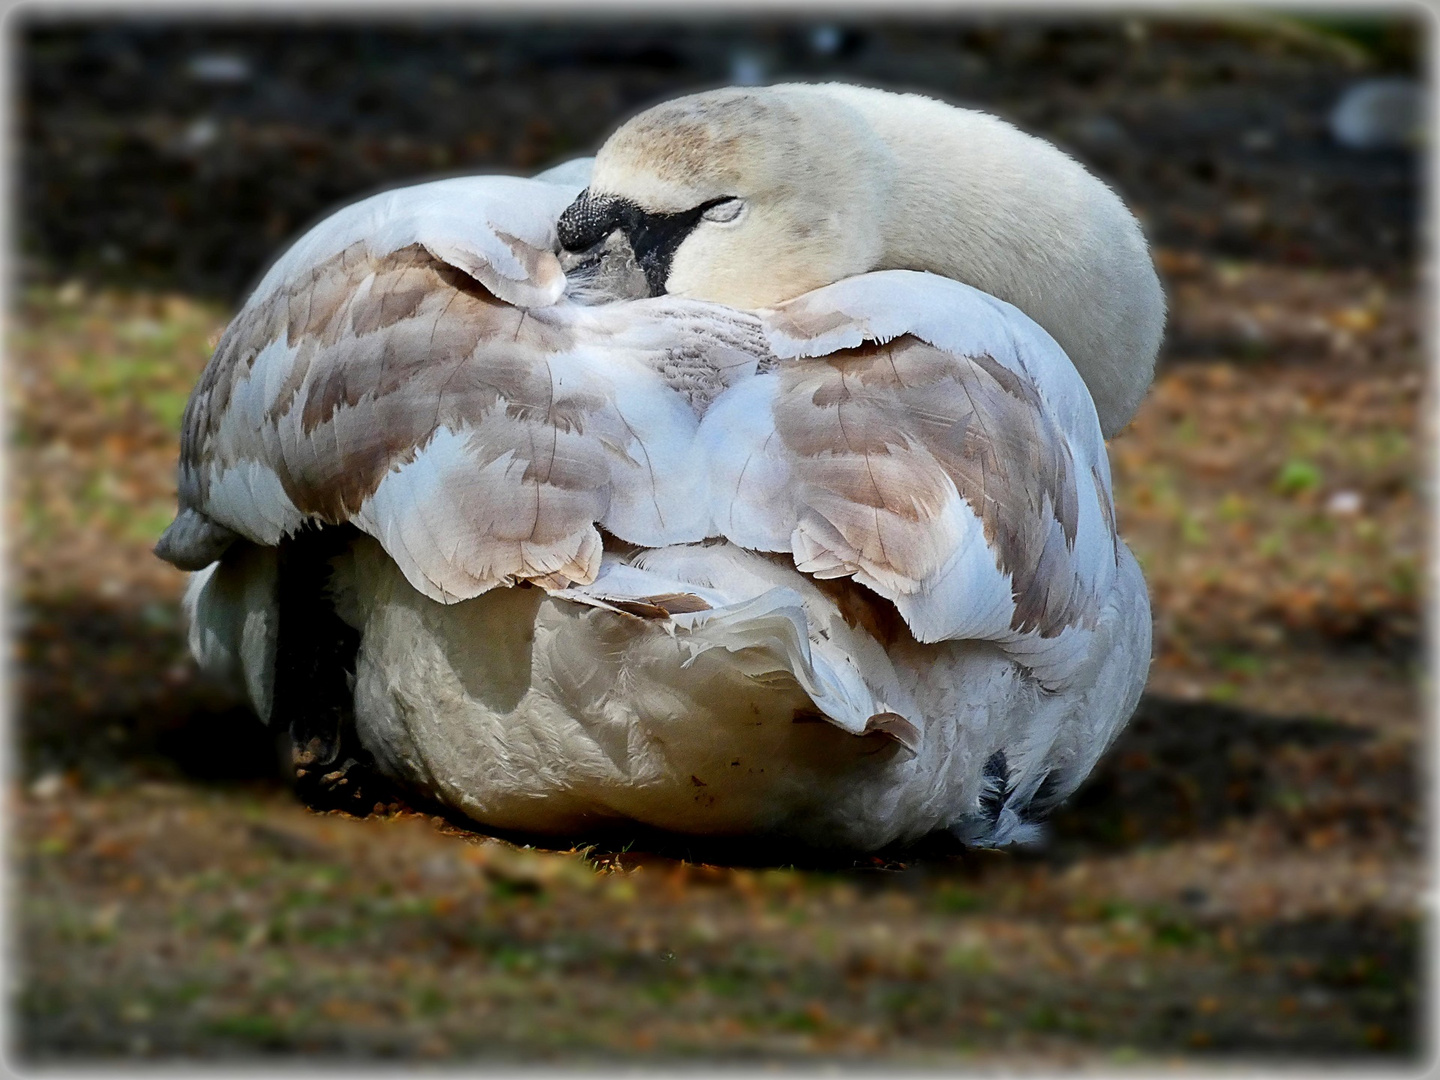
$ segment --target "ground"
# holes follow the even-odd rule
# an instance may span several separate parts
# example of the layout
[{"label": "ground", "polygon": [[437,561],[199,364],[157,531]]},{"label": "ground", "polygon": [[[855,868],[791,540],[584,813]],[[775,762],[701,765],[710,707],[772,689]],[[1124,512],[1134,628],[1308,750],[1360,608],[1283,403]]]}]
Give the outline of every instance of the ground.
[{"label": "ground", "polygon": [[[712,845],[650,835],[561,843],[485,835],[419,805],[392,804],[366,819],[308,812],[287,792],[271,735],[188,662],[176,603],[185,579],[147,553],[173,512],[177,428],[186,397],[232,307],[170,282],[125,288],[85,268],[29,273],[16,290],[6,377],[11,419],[8,481],[17,764],[10,796],[15,1053],[28,1062],[308,1055],[601,1063],[687,1059],[1008,1066],[1283,1061],[1415,1062],[1427,1046],[1420,1010],[1423,861],[1421,605],[1424,370],[1406,239],[1362,259],[1360,242],[1396,214],[1322,227],[1343,201],[1285,203],[1284,164],[1243,162],[1220,171],[1274,214],[1225,216],[1241,199],[1184,189],[1144,204],[1172,305],[1167,345],[1155,386],[1133,424],[1111,442],[1120,527],[1144,565],[1157,615],[1153,676],[1137,717],[1034,851],[970,852],[940,841],[866,858]],[[1268,78],[1294,77],[1290,110],[1366,65],[1311,44],[1273,56]],[[1185,113],[1165,88],[1163,54],[1146,92],[1125,103],[1132,133]],[[1273,38],[1217,37],[1215,56],[1263,54]],[[1165,185],[1169,149],[1133,171],[1135,184]],[[1322,160],[1320,182],[1363,184],[1366,174]],[[1189,73],[1216,117],[1230,97]],[[1388,192],[1400,159],[1382,159],[1374,172]]]}]

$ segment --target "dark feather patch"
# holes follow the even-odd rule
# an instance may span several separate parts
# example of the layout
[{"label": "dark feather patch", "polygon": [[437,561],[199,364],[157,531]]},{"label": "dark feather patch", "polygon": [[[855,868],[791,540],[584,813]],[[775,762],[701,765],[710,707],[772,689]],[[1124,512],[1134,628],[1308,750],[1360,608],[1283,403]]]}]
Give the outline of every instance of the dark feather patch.
[{"label": "dark feather patch", "polygon": [[983,768],[983,783],[979,801],[981,815],[994,827],[998,823],[1001,812],[1012,790],[1008,785],[1009,770],[1007,758],[1004,749],[995,751],[987,760]]}]

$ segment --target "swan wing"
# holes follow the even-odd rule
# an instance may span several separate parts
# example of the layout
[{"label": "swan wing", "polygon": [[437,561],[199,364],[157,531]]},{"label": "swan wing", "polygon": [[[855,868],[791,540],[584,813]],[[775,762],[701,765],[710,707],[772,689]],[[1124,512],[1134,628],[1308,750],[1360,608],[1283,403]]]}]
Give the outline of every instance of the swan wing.
[{"label": "swan wing", "polygon": [[1115,578],[1118,556],[1108,465],[1094,405],[1077,371],[1047,333],[1013,306],[946,278],[906,271],[886,271],[852,278],[804,295],[765,314],[765,332],[778,364],[724,394],[706,416],[699,435],[710,456],[714,530],[747,547],[792,553],[797,568],[818,578],[849,576],[894,603],[920,642],[979,638],[999,642],[1055,682],[1072,673]]},{"label": "swan wing", "polygon": [[637,545],[702,540],[709,522],[704,469],[697,457],[698,408],[733,380],[753,371],[764,344],[755,318],[666,298],[603,309],[581,307],[563,299],[564,277],[553,254],[554,221],[576,191],[571,183],[493,177],[446,181],[388,193],[344,210],[305,236],[271,270],[224,335],[187,408],[182,431],[179,514],[156,551],[185,569],[208,565],[237,536],[269,546],[308,523],[352,523],[378,539],[419,592],[448,603],[526,579],[557,588],[596,577],[602,548],[598,525]]}]

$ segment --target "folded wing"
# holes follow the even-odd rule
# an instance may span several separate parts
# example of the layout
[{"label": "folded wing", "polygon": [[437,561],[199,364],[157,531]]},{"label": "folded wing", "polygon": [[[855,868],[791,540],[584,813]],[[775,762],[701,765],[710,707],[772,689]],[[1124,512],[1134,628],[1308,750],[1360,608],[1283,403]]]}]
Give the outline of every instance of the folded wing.
[{"label": "folded wing", "polygon": [[1016,309],[964,285],[931,275],[894,270],[853,278],[807,294],[766,315],[767,340],[782,362],[721,398],[702,423],[700,437],[711,461],[714,530],[747,547],[791,553],[798,568],[820,578],[849,576],[893,602],[921,642],[973,638],[1001,642],[1056,682],[1072,672],[1114,579],[1117,554],[1107,463],[1093,404],[1077,373],[1052,338]]},{"label": "folded wing", "polygon": [[592,580],[600,567],[600,525],[631,542],[650,545],[702,539],[709,521],[694,435],[699,420],[691,399],[666,373],[685,375],[698,341],[708,341],[716,392],[756,367],[746,343],[764,351],[755,319],[711,318],[713,307],[658,301],[637,305],[629,317],[559,302],[565,281],[553,254],[553,222],[575,190],[546,182],[487,178],[422,186],[378,197],[334,216],[303,239],[272,269],[223,338],[186,410],[180,468],[180,514],[156,550],[175,564],[194,569],[214,561],[236,535],[269,546],[307,523],[352,523],[379,539],[417,590],[449,602],[524,579],[558,587]]}]

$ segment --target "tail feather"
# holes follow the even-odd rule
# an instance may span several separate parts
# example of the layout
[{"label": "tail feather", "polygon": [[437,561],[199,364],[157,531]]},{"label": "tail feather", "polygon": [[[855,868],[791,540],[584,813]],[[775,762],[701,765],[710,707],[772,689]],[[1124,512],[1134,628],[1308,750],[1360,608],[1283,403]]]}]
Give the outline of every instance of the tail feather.
[{"label": "tail feather", "polygon": [[188,622],[188,645],[199,666],[208,675],[247,697],[262,721],[269,723],[273,694],[278,618],[276,549],[237,541],[225,552],[224,557],[192,575],[182,603]]}]

